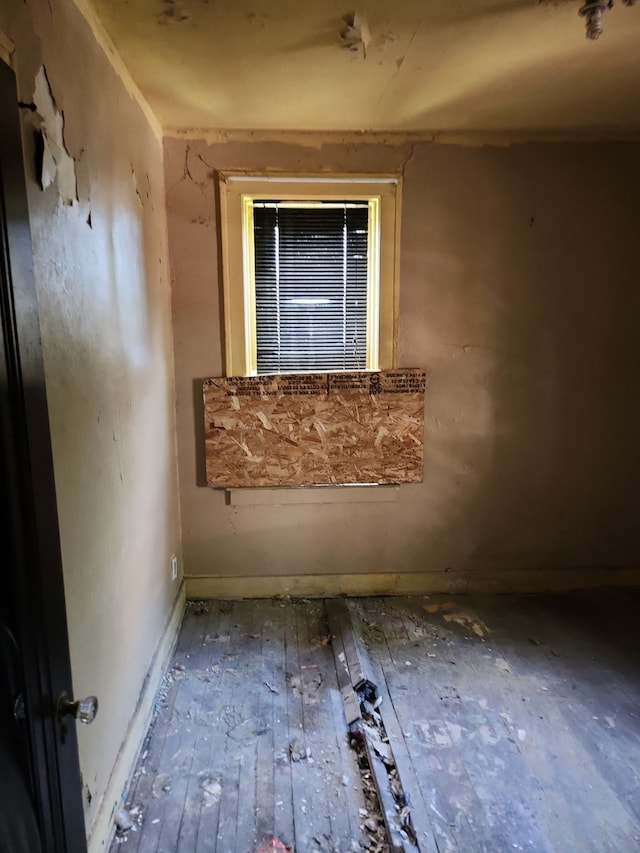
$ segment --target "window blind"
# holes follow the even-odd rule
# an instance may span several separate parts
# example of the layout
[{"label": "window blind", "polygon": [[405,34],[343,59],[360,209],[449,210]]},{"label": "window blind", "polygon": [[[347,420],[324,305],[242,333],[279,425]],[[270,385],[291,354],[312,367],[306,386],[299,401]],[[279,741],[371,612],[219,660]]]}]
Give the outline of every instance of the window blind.
[{"label": "window blind", "polygon": [[255,294],[258,373],[270,373],[343,370],[361,370],[366,369],[368,212],[368,202],[321,203],[296,207],[294,202],[255,201],[253,206],[254,222]]}]

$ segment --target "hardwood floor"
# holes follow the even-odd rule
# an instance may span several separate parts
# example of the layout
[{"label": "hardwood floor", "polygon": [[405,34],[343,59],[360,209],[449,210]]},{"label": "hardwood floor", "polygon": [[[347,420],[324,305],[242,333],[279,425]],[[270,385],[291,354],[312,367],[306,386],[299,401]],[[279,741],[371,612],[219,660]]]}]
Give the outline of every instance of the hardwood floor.
[{"label": "hardwood floor", "polygon": [[[364,670],[383,695],[382,714],[402,783],[411,796],[413,818],[421,853],[500,853],[520,850],[535,853],[623,853],[640,850],[640,591],[626,590],[559,595],[380,598],[349,599],[348,604]],[[350,747],[323,599],[190,602],[171,670],[158,697],[157,711],[126,801],[135,827],[117,835],[111,849],[148,853],[255,853],[259,850],[346,851],[382,849],[366,824],[373,812],[356,754]]]}]

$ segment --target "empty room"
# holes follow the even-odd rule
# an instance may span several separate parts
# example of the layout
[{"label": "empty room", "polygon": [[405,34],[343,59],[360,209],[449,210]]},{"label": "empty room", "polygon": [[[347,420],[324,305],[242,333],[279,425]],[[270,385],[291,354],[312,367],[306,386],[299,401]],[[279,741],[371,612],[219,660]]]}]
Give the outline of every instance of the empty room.
[{"label": "empty room", "polygon": [[0,845],[1,853],[312,853],[316,851],[623,853],[640,849],[640,657],[636,640],[640,606],[640,404],[636,339],[640,309],[640,9],[630,0],[371,1],[356,7],[285,0],[0,0],[0,190],[4,583],[0,641],[3,662]]}]

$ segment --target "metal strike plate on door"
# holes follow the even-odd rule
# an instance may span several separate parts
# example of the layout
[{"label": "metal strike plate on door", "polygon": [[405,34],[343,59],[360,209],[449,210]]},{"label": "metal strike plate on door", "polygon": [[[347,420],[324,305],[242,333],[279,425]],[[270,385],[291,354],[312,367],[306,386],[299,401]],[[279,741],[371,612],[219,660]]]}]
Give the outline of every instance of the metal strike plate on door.
[{"label": "metal strike plate on door", "polygon": [[88,725],[92,723],[96,716],[98,711],[98,700],[96,696],[90,696],[80,700],[71,700],[64,691],[59,697],[57,704],[57,719],[62,722],[63,718],[67,716],[71,716],[83,724]]}]

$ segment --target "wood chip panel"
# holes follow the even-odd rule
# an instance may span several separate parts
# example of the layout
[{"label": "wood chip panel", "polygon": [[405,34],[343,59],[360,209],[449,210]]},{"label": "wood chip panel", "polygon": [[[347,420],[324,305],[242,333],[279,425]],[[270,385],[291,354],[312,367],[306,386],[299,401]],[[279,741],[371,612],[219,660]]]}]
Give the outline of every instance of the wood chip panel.
[{"label": "wood chip panel", "polygon": [[262,487],[376,483],[385,484],[422,482],[423,467],[425,371],[418,368],[365,373],[296,374],[205,379],[203,385],[207,484],[219,488]]}]

